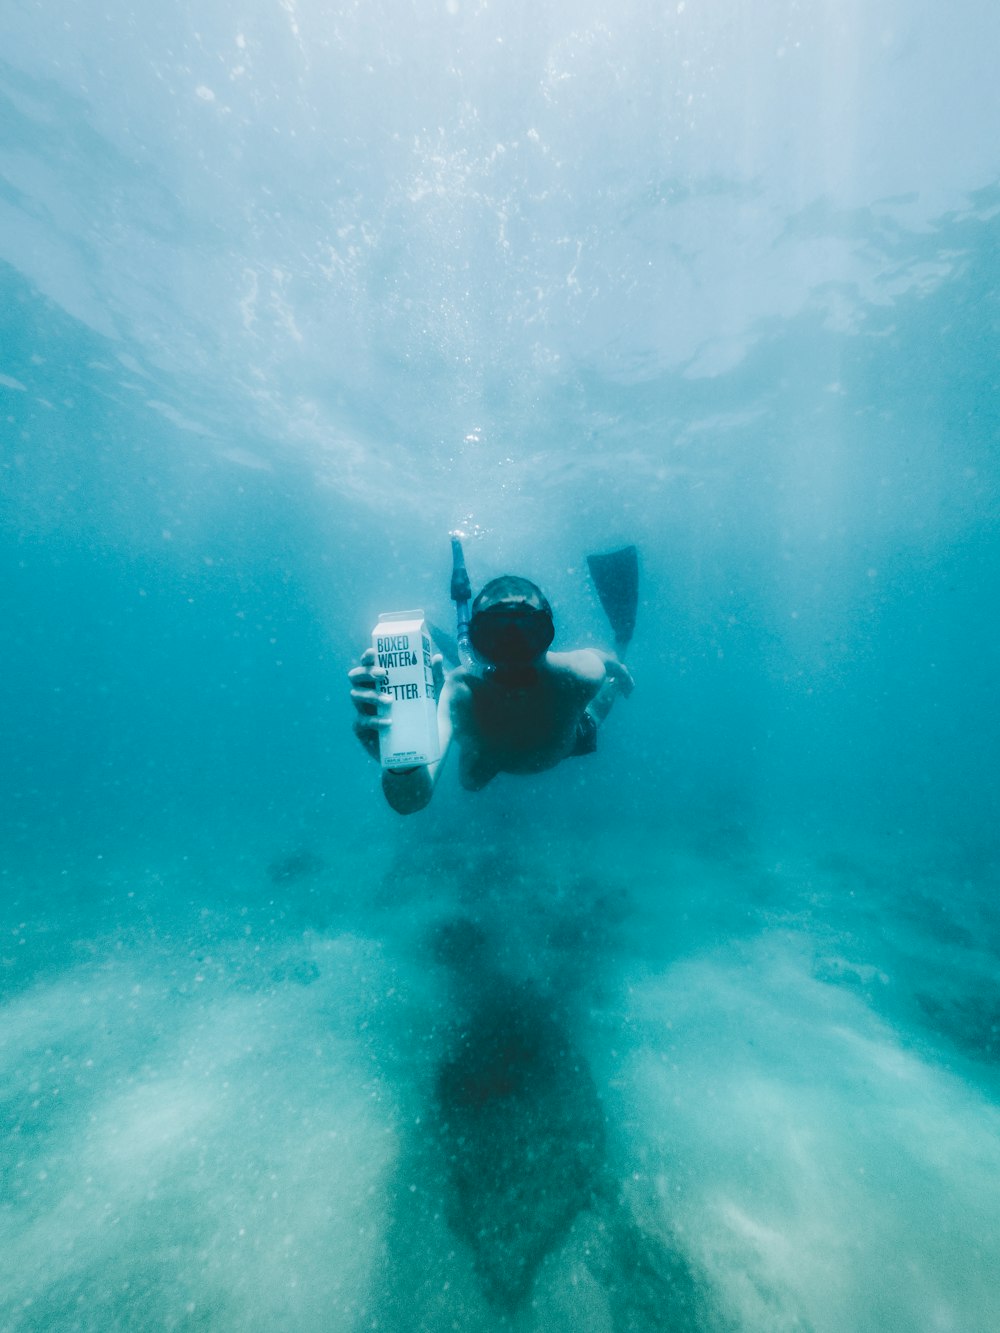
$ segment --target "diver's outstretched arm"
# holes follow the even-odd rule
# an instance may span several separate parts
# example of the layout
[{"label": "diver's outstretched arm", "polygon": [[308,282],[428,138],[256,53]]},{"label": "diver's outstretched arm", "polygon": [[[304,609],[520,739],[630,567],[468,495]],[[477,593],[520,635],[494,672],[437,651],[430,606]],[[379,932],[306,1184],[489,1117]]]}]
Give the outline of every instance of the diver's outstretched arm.
[{"label": "diver's outstretched arm", "polygon": [[495,778],[499,770],[489,753],[481,744],[472,707],[472,693],[469,682],[470,674],[461,667],[449,676],[447,687],[452,734],[457,737],[459,748],[459,782],[465,791],[479,791]]}]

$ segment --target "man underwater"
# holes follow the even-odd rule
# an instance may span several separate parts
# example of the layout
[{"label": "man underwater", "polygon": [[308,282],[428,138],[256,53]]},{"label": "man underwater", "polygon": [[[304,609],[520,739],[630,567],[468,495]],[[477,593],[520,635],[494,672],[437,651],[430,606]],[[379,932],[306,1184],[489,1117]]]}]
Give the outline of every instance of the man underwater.
[{"label": "man underwater", "polygon": [[[589,648],[560,653],[548,651],[555,635],[552,609],[540,589],[527,579],[506,574],[487,583],[472,604],[467,635],[482,670],[457,667],[445,674],[440,654],[434,659],[441,758],[432,764],[405,769],[383,769],[382,786],[387,802],[400,814],[412,813],[428,805],[452,739],[459,748],[459,778],[464,790],[479,791],[499,773],[530,774],[550,769],[566,758],[591,753],[596,747],[596,733],[620,693],[627,697],[633,690],[632,676],[617,657]],[[377,759],[379,730],[388,726],[392,700],[379,691],[384,672],[375,667],[375,653],[369,648],[349,675],[352,699],[358,714],[353,727],[364,748]]]}]

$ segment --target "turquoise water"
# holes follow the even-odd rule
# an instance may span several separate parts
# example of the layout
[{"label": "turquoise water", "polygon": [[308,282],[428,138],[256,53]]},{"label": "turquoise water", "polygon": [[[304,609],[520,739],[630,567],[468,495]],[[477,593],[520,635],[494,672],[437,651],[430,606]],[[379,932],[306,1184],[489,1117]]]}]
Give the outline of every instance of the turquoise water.
[{"label": "turquoise water", "polygon": [[[986,1333],[1000,1326],[1000,928],[997,923],[998,288],[1000,247],[998,11],[985,3],[574,4],[229,2],[138,8],[15,2],[0,15],[0,561],[3,572],[0,1325],[11,1330],[491,1330]],[[510,569],[538,580],[554,602],[560,646],[610,643],[584,556],[629,540],[641,553],[641,605],[629,662],[638,686],[611,714],[595,755],[470,796],[447,770],[429,810],[404,821],[381,802],[377,771],[352,738],[345,677],[380,611],[420,605],[448,624],[449,530],[462,526],[474,582]]]}]

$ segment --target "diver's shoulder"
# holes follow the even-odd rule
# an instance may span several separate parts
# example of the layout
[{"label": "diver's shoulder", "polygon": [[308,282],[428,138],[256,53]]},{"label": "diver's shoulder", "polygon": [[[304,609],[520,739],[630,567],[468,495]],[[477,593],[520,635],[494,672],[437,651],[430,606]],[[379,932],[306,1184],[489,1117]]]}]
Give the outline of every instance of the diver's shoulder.
[{"label": "diver's shoulder", "polygon": [[546,663],[550,669],[562,675],[571,676],[578,680],[596,684],[603,682],[606,672],[604,657],[597,650],[584,648],[565,652],[549,652],[546,656]]}]

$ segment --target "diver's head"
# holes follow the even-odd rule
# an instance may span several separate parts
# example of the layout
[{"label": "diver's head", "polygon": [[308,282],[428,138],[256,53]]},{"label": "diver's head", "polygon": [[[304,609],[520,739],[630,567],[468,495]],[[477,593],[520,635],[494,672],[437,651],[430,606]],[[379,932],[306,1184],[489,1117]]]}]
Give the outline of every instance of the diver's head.
[{"label": "diver's head", "polygon": [[529,580],[511,575],[504,575],[487,583],[473,602],[469,630],[471,644],[478,657],[491,666],[503,670],[521,670],[533,666],[545,653],[554,638],[554,625],[551,607],[539,588]]}]

